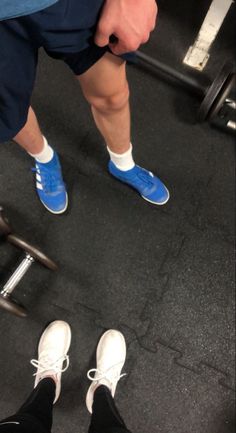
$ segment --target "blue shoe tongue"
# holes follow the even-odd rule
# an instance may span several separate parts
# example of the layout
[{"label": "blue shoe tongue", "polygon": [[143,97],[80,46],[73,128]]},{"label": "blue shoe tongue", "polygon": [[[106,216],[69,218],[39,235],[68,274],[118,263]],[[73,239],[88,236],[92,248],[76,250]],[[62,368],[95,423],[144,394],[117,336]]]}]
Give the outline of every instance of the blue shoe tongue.
[{"label": "blue shoe tongue", "polygon": [[139,170],[139,168],[136,164],[132,169],[128,170],[121,170],[119,171],[125,175],[126,173],[129,176],[133,176],[137,174],[138,174]]}]

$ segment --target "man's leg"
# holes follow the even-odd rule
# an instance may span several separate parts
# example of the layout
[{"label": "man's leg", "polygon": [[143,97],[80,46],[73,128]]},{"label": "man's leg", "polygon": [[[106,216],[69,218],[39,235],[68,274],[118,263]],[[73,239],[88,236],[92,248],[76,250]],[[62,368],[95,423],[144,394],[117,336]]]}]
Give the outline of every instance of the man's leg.
[{"label": "man's leg", "polygon": [[152,203],[161,205],[166,203],[169,198],[169,192],[162,182],[150,172],[136,165],[135,165],[132,155],[132,147],[130,137],[130,119],[129,96],[129,88],[126,76],[126,64],[122,59],[107,52],[102,58],[83,74],[78,77],[85,97],[90,104],[95,122],[106,143],[111,160],[108,167],[110,172],[113,176],[137,190],[144,199]]},{"label": "man's leg", "polygon": [[[67,203],[67,196],[62,178],[60,166],[56,155],[53,159],[53,150],[48,146],[46,141],[43,137],[33,110],[29,109],[31,96],[34,85],[37,66],[38,54],[38,42],[32,37],[30,21],[26,18],[8,20],[0,22],[0,130],[0,142],[5,142],[15,137],[15,141],[28,152],[34,156],[36,160],[37,180],[37,192],[41,201],[52,213],[61,213],[66,209]],[[42,163],[42,167],[38,165]]]},{"label": "man's leg", "polygon": [[126,65],[123,60],[108,53],[107,53],[93,66],[85,73],[78,77],[84,94],[91,106],[94,119],[97,126],[104,138],[106,143],[110,150],[118,154],[126,152],[130,147],[130,119],[129,96],[129,89],[126,77]]},{"label": "man's leg", "polygon": [[65,186],[63,180],[59,159],[56,153],[48,143],[41,131],[35,114],[32,108],[30,106],[28,113],[27,122],[17,135],[14,137],[14,141],[18,144],[35,159],[36,185],[36,189],[40,200],[49,211],[55,214],[61,214],[66,210],[68,203],[68,199]]},{"label": "man's leg", "polygon": [[34,111],[30,106],[28,113],[27,122],[18,134],[14,137],[14,141],[18,144],[27,152],[32,155],[36,154],[40,154],[44,148],[44,144],[43,135],[41,131],[36,117]]}]

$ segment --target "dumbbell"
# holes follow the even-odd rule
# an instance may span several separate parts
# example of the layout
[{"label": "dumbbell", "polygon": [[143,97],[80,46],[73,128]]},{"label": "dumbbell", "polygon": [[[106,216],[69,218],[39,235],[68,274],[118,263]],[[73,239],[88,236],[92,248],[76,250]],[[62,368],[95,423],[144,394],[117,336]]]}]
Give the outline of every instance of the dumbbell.
[{"label": "dumbbell", "polygon": [[40,250],[36,247],[30,244],[26,241],[17,235],[12,233],[12,231],[8,221],[4,214],[3,208],[0,206],[0,235],[3,235],[8,242],[24,252],[24,255],[21,262],[7,281],[0,290],[0,307],[17,316],[22,317],[26,317],[28,313],[24,306],[20,304],[17,300],[13,298],[12,294],[14,290],[18,284],[34,262],[38,262],[53,271],[57,270],[57,266],[54,261],[53,261]]}]

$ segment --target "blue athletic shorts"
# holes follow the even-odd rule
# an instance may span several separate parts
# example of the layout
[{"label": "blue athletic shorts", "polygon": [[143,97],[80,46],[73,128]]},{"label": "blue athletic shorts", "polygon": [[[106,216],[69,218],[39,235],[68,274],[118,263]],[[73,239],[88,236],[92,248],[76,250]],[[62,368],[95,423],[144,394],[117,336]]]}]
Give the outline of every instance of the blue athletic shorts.
[{"label": "blue athletic shorts", "polygon": [[77,75],[84,73],[108,51],[108,47],[100,48],[94,44],[94,36],[98,19],[104,0],[59,0],[57,3],[41,11],[27,16],[0,22],[0,142],[6,141],[13,138],[22,128],[26,122],[30,101],[35,79],[38,55],[38,49],[42,46],[50,57],[63,60],[72,70]]}]

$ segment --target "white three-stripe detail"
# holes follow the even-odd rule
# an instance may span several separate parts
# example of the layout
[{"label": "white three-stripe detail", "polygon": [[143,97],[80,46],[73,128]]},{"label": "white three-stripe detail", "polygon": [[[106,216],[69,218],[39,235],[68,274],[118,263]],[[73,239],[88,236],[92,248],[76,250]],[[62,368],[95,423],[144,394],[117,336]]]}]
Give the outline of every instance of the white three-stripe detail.
[{"label": "white three-stripe detail", "polygon": [[36,185],[37,189],[43,190],[43,187],[41,183],[37,182],[36,181]]}]

